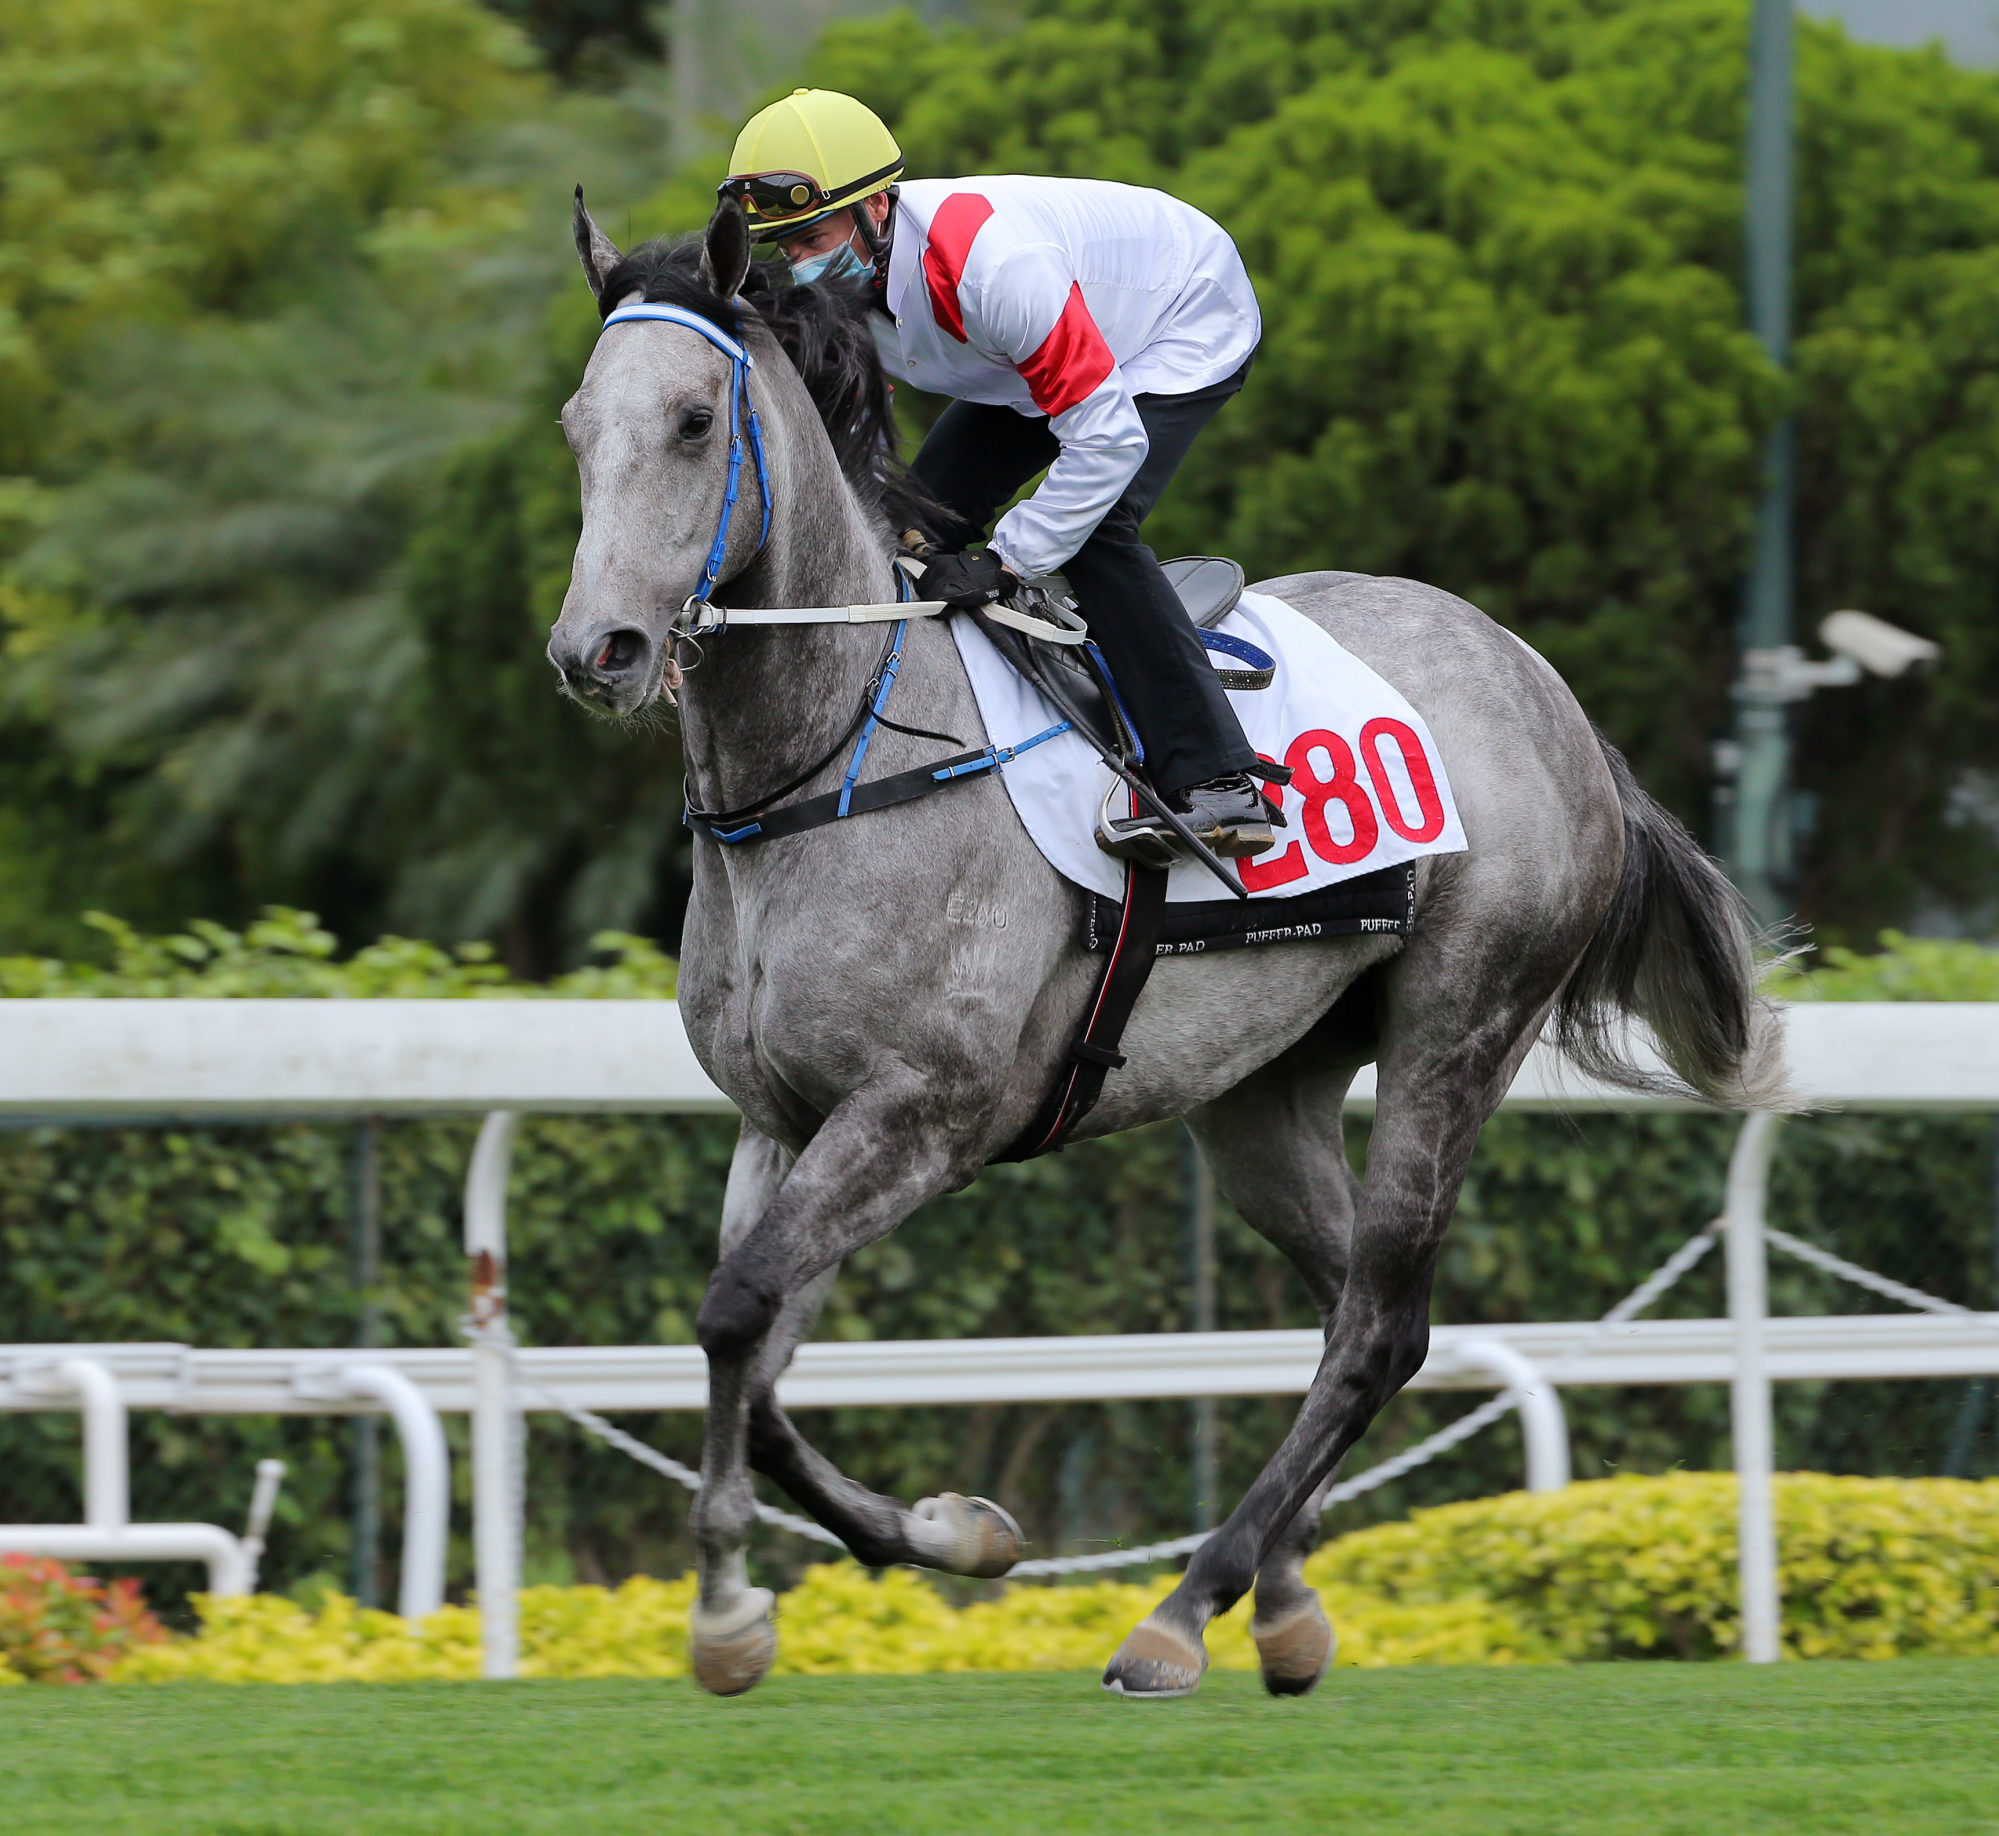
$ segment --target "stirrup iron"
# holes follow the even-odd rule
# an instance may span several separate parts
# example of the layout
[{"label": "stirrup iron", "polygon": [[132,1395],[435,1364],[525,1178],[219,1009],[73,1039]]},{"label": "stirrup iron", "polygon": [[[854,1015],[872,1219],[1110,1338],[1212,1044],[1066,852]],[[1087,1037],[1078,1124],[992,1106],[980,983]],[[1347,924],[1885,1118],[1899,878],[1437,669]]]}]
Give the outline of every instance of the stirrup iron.
[{"label": "stirrup iron", "polygon": [[1182,859],[1184,852],[1170,830],[1152,813],[1120,818],[1113,815],[1112,804],[1127,787],[1115,778],[1106,790],[1095,829],[1095,841],[1100,850],[1113,858],[1128,861],[1145,868],[1168,869]]}]

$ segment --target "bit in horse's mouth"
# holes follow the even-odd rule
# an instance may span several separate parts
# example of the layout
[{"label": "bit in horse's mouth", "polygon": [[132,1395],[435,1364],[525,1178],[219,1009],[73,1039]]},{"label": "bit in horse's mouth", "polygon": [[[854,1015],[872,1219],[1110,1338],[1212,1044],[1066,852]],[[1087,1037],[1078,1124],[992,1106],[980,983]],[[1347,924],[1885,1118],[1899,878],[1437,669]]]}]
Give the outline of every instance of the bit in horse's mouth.
[{"label": "bit in horse's mouth", "polygon": [[593,669],[620,672],[629,669],[645,646],[645,639],[638,632],[627,629],[617,629],[608,634],[594,659]]}]

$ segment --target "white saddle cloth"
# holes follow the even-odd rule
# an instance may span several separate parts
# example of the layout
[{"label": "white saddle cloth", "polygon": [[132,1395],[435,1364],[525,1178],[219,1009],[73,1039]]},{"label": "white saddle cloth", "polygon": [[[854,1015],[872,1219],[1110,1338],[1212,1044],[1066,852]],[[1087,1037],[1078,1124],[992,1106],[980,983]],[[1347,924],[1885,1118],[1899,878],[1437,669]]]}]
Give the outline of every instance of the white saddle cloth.
[{"label": "white saddle cloth", "polygon": [[[1229,692],[1232,705],[1258,755],[1294,767],[1276,847],[1239,865],[1246,888],[1257,897],[1291,897],[1426,855],[1464,851],[1467,845],[1438,751],[1422,718],[1394,688],[1294,608],[1268,595],[1248,592],[1216,629],[1255,644],[1276,659],[1276,678],[1263,690]],[[1008,762],[1001,772],[1015,810],[1043,855],[1066,878],[1116,901],[1124,895],[1124,868],[1095,845],[1094,826],[1113,777],[1086,741],[1071,731]],[[972,620],[950,621],[990,743],[1003,747],[1028,739],[1063,718],[1036,689],[1017,674]],[[1226,895],[1203,865],[1182,860],[1169,871],[1168,901],[1210,901]],[[1126,813],[1128,793],[1121,792],[1113,813]]]}]

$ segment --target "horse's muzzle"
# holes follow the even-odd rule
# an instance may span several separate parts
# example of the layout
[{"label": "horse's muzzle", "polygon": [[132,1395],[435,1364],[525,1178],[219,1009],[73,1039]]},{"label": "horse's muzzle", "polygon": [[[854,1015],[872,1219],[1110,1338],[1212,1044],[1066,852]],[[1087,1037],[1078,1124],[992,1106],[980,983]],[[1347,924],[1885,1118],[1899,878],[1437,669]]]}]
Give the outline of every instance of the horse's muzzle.
[{"label": "horse's muzzle", "polygon": [[559,630],[551,637],[547,654],[560,675],[566,692],[581,702],[614,715],[630,714],[648,698],[653,682],[656,661],[654,641],[642,630],[631,625],[601,626],[577,639]]}]

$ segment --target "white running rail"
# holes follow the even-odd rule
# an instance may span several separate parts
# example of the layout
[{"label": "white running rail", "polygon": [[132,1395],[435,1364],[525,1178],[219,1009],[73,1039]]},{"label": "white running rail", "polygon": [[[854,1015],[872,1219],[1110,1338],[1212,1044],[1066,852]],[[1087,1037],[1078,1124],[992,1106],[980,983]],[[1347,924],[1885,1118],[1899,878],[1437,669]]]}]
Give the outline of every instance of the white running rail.
[{"label": "white running rail", "polygon": [[0,1552],[90,1561],[193,1560],[207,1564],[210,1592],[223,1597],[249,1592],[251,1565],[240,1540],[218,1526],[204,1523],[131,1523],[129,1517],[127,1410],[116,1379],[100,1360],[72,1353],[50,1362],[25,1367],[14,1380],[23,1392],[82,1409],[84,1452],[84,1522],[79,1525],[0,1525]]},{"label": "white running rail", "polygon": [[[877,1405],[1050,1402],[1298,1394],[1307,1388],[1321,1353],[1316,1330],[816,1343],[803,1345],[779,1386],[789,1409]],[[217,1415],[354,1414],[378,1407],[362,1396],[332,1393],[326,1382],[343,1360],[380,1366],[405,1378],[427,1407],[441,1414],[472,1414],[479,1394],[474,1353],[466,1347],[347,1350],[207,1349],[165,1344],[0,1345],[0,1411],[76,1409],[74,1394],[45,1388],[34,1374],[59,1356],[88,1356],[115,1378],[128,1408]],[[1598,1332],[1590,1321],[1433,1327],[1428,1358],[1409,1387],[1432,1392],[1513,1388],[1515,1379],[1467,1350],[1483,1340],[1505,1348],[1532,1367],[1536,1380],[1558,1387],[1728,1383],[1734,1370],[1736,1325],[1727,1318],[1638,1320]],[[1883,1314],[1772,1318],[1767,1322],[1765,1363],[1773,1381],[1999,1375],[1999,1314]],[[599,1412],[699,1411],[706,1401],[706,1365],[696,1345],[525,1347],[516,1352],[523,1380]]]},{"label": "white running rail", "polygon": [[[362,1116],[519,1112],[722,1113],[732,1107],[695,1062],[674,1002],[641,1000],[469,999],[444,1000],[52,999],[0,1001],[0,1118]],[[1982,1109],[1999,1100],[1999,1036],[1990,1007],[1978,1004],[1797,1004],[1786,1010],[1787,1033],[1801,1091],[1812,1107],[1918,1110]],[[1505,1100],[1509,1107],[1556,1111],[1659,1110],[1683,1106],[1590,1083],[1544,1047],[1535,1047]],[[1371,1108],[1375,1086],[1371,1067],[1357,1077],[1350,1106]]]}]

